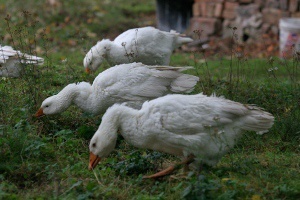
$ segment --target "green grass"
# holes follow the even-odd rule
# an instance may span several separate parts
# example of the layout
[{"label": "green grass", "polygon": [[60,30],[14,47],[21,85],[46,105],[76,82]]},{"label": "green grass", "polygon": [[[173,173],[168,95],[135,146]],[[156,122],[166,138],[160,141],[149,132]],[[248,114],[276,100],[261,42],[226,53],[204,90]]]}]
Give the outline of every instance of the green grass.
[{"label": "green grass", "polygon": [[[57,93],[68,83],[84,81],[92,82],[96,74],[84,74],[82,63],[86,49],[105,36],[113,36],[126,29],[147,24],[150,18],[153,24],[154,1],[144,1],[140,4],[133,0],[127,1],[105,1],[77,1],[77,4],[60,1],[64,6],[55,9],[47,6],[44,1],[33,4],[30,0],[24,7],[32,13],[25,20],[21,10],[22,6],[14,1],[0,1],[0,12],[5,17],[7,12],[12,16],[9,22],[10,31],[7,27],[6,21],[2,19],[0,32],[4,37],[1,43],[15,46],[28,51],[35,51],[46,59],[45,65],[37,67],[31,66],[27,67],[23,78],[0,78],[0,199],[211,199],[297,199],[300,193],[300,124],[300,111],[299,62],[295,60],[283,61],[277,58],[255,59],[230,59],[222,57],[206,58],[200,53],[176,53],[172,56],[171,66],[194,66],[197,70],[190,70],[186,73],[199,75],[200,81],[193,93],[203,92],[209,95],[214,93],[239,102],[254,104],[262,107],[275,116],[275,123],[269,132],[261,136],[250,133],[246,133],[235,147],[214,168],[206,168],[202,171],[178,172],[158,180],[143,180],[142,175],[151,174],[177,161],[176,157],[156,152],[134,148],[119,137],[116,150],[97,167],[94,172],[88,171],[88,143],[101,121],[101,116],[91,116],[72,106],[64,113],[37,119],[32,116],[46,97]],[[35,26],[25,26],[37,18],[41,21]],[[38,33],[46,27],[45,35],[32,33]],[[22,38],[16,37],[22,34]],[[65,17],[70,17],[70,21]]]}]

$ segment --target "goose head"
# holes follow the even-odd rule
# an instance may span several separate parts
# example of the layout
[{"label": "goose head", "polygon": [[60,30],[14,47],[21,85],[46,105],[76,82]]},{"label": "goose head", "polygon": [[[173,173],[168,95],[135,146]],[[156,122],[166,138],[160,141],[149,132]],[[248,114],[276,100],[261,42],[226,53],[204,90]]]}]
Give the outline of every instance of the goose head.
[{"label": "goose head", "polygon": [[44,115],[48,115],[57,114],[62,112],[66,110],[70,105],[71,104],[64,102],[60,97],[56,95],[49,97],[43,101],[42,105],[41,106],[38,110],[35,115],[36,117],[40,117]]},{"label": "goose head", "polygon": [[90,152],[89,166],[89,170],[91,170],[95,168],[102,158],[108,156],[114,149],[116,145],[117,137],[117,131],[114,131],[115,128],[100,127],[97,131],[93,137],[90,142],[89,148]]},{"label": "goose head", "polygon": [[49,97],[44,100],[41,105],[41,106],[35,114],[35,117],[40,117],[44,115],[49,115],[56,114],[60,113],[64,111],[71,105],[73,100],[76,95],[75,91],[76,89],[76,84],[70,84],[67,86],[57,94]]},{"label": "goose head", "polygon": [[91,170],[95,168],[102,158],[108,156],[114,149],[116,145],[119,120],[119,113],[114,111],[116,110],[111,108],[116,107],[118,106],[116,105],[107,110],[102,119],[102,121],[98,129],[92,138],[89,145],[90,154],[89,163],[89,170]]},{"label": "goose head", "polygon": [[83,64],[86,72],[90,73],[92,70],[92,72],[97,70],[98,68],[102,63],[105,57],[106,57],[107,51],[109,51],[111,43],[111,41],[107,39],[103,39],[105,40],[99,41],[95,46],[94,45],[86,55],[83,61]]}]

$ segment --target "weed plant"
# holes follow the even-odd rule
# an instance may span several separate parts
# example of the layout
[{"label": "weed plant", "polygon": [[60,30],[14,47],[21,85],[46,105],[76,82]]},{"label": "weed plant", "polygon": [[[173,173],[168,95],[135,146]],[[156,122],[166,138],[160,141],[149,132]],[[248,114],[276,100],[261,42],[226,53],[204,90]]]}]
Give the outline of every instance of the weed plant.
[{"label": "weed plant", "polygon": [[[272,58],[265,60],[248,59],[241,49],[233,27],[232,53],[229,59],[220,58],[211,62],[205,55],[205,49],[191,54],[175,54],[172,58],[171,65],[193,65],[196,69],[188,72],[199,75],[200,81],[194,93],[216,94],[239,102],[258,105],[275,116],[275,124],[269,132],[261,136],[247,132],[233,150],[223,158],[216,167],[185,173],[181,171],[158,180],[142,180],[143,175],[153,173],[179,160],[172,156],[152,151],[135,149],[119,137],[117,144],[117,150],[106,159],[93,172],[87,170],[88,158],[88,143],[101,121],[101,116],[91,116],[72,107],[62,114],[37,119],[32,116],[45,98],[58,92],[68,83],[83,81],[92,81],[95,75],[84,75],[82,64],[84,52],[80,49],[67,56],[54,51],[53,34],[41,26],[41,22],[37,22],[36,16],[24,11],[20,20],[8,16],[5,22],[12,46],[16,49],[45,58],[45,64],[41,66],[24,66],[24,74],[19,78],[0,78],[0,110],[1,114],[0,125],[0,199],[298,199],[300,192],[299,148],[300,138],[300,118],[299,55],[297,51],[291,60]],[[82,40],[81,33],[64,38],[78,41]],[[62,15],[60,20],[64,21],[66,16]],[[125,5],[124,10],[129,9]],[[126,27],[127,22],[122,25]]]}]

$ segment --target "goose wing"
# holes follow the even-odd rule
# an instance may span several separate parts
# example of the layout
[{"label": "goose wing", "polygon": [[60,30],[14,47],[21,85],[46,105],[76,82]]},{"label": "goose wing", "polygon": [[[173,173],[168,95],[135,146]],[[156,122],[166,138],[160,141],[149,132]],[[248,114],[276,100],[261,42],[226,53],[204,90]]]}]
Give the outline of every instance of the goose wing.
[{"label": "goose wing", "polygon": [[11,46],[0,46],[0,63],[6,63],[7,60],[11,58],[16,59],[18,59],[21,63],[26,64],[43,64],[44,60],[43,58],[32,55],[26,54],[27,53],[22,53],[19,51],[14,50]]},{"label": "goose wing", "polygon": [[126,42],[124,43],[130,42],[134,39],[135,35],[135,31],[136,33],[135,29],[131,29],[129,30],[128,30],[122,33],[114,39],[114,43],[120,45],[124,42]]},{"label": "goose wing", "polygon": [[255,106],[246,105],[236,102],[216,97],[208,97],[199,93],[198,95],[169,95],[165,98],[161,98],[145,104],[143,106],[148,106],[152,113],[159,113],[161,125],[166,131],[181,135],[191,135],[201,133],[210,133],[210,134],[222,132],[228,128],[232,128],[255,131],[258,132],[266,132],[273,124],[274,119],[272,115]]},{"label": "goose wing", "polygon": [[[138,101],[147,99],[151,99],[162,96],[170,91],[172,82],[182,75],[181,71],[188,68],[181,67],[157,66],[147,66],[140,63],[133,63],[127,64],[120,65],[110,68],[99,75],[93,85],[99,88],[95,91],[101,91],[107,95],[115,98],[119,98],[131,101]],[[193,86],[195,85],[199,78],[188,74],[187,76],[191,76],[196,78],[191,81]]]},{"label": "goose wing", "polygon": [[18,51],[15,51],[12,47],[8,46],[0,46],[0,63],[6,63],[6,62],[9,58],[9,57],[17,55]]}]

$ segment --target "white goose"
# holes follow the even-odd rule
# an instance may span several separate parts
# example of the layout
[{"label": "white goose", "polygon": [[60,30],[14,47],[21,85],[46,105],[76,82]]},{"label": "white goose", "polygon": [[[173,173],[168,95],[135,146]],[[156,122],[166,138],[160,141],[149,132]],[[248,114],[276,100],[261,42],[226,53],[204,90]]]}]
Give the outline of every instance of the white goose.
[{"label": "white goose", "polygon": [[178,33],[174,31],[169,32],[161,31],[153,27],[146,27],[142,28],[131,29],[126,31],[118,36],[113,42],[108,39],[104,39],[100,41],[94,46],[90,50],[86,55],[83,62],[85,68],[87,72],[97,70],[99,66],[100,66],[104,59],[112,66],[118,64],[128,63],[135,62],[141,62],[148,65],[169,65],[171,55],[174,49],[186,43],[193,41],[192,39],[187,37],[183,37]]},{"label": "white goose", "polygon": [[37,118],[39,116],[59,113],[64,111],[72,104],[76,105],[86,112],[93,114],[100,114],[104,113],[106,109],[116,103],[120,103],[127,102],[130,107],[140,108],[144,101],[156,98],[172,92],[176,93],[187,92],[191,92],[199,79],[198,77],[182,73],[185,69],[190,69],[193,67],[152,66],[148,66],[141,63],[131,63],[129,64],[124,64],[112,67],[99,74],[95,79],[92,85],[86,82],[69,84],[61,91],[56,95],[47,98],[43,102],[40,108],[36,114]]},{"label": "white goose", "polygon": [[[237,139],[240,137],[243,130],[252,131],[262,134],[267,131],[273,125],[274,117],[269,113],[264,111],[260,108],[252,105],[246,105],[215,96],[207,96],[202,94],[192,95],[184,95],[174,94],[158,98],[144,103],[141,109],[137,110],[126,106],[116,104],[109,108],[102,118],[102,121],[98,129],[92,138],[89,145],[90,153],[89,169],[93,169],[103,157],[108,156],[115,148],[118,130],[127,142],[138,148],[150,149],[167,153],[186,158],[181,164],[188,164],[195,160],[195,164],[198,165],[202,162],[208,165],[212,166],[216,165],[223,155],[233,147]],[[147,176],[147,178],[154,178],[165,175],[174,170],[174,165],[167,169],[151,176]]]},{"label": "white goose", "polygon": [[19,77],[21,74],[23,70],[24,65],[32,64],[34,65],[38,65],[43,64],[44,60],[43,58],[32,55],[26,54],[19,51],[15,50],[10,46],[1,46],[0,44],[0,76],[5,77]]}]

